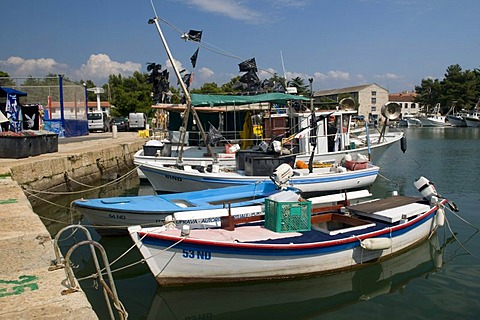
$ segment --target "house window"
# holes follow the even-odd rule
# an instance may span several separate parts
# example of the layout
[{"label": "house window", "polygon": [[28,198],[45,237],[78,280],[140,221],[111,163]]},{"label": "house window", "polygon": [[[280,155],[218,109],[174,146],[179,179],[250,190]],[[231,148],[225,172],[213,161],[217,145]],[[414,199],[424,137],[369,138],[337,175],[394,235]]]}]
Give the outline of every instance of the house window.
[{"label": "house window", "polygon": [[372,112],[376,112],[376,106],[371,106],[371,110]]},{"label": "house window", "polygon": [[372,91],[371,94],[372,96],[376,96],[377,91],[376,93],[376,91]]},{"label": "house window", "polygon": [[371,98],[371,102],[372,104],[376,104],[376,98]]}]

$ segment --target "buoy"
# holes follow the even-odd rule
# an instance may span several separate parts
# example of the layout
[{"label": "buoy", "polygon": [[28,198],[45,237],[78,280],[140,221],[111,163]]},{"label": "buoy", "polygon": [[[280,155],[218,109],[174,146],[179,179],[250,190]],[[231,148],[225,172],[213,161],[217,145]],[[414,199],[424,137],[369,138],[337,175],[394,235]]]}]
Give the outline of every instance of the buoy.
[{"label": "buoy", "polygon": [[370,238],[361,241],[361,247],[367,250],[382,250],[390,248],[392,244],[390,238]]},{"label": "buoy", "polygon": [[417,189],[422,195],[424,197],[428,200],[429,200],[429,202],[433,195],[434,196],[438,196],[437,192],[433,184],[426,178],[422,176],[419,179],[414,182],[414,185]]},{"label": "buoy", "polygon": [[405,135],[401,138],[400,143],[401,150],[404,154],[406,152],[407,148],[407,140]]},{"label": "buoy", "polygon": [[443,207],[439,207],[437,210],[436,217],[436,225],[440,227],[442,227],[444,225],[445,219],[445,211]]}]

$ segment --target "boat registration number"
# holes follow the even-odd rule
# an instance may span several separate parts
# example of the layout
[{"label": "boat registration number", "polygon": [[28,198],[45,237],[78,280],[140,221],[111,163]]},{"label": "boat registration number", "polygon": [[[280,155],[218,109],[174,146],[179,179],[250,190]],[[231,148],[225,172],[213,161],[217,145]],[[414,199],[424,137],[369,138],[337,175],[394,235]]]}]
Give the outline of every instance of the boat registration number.
[{"label": "boat registration number", "polygon": [[183,249],[183,255],[182,253],[183,258],[195,259],[206,260],[211,260],[212,254],[211,256],[211,252],[208,251],[196,250]]}]

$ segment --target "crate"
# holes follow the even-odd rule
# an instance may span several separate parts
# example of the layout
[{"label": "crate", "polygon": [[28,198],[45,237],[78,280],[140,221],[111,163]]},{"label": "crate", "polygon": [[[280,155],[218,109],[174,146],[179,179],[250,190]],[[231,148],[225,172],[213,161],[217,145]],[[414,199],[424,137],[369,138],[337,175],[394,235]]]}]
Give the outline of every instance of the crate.
[{"label": "crate", "polygon": [[256,151],[257,150],[238,150],[235,154],[236,162],[236,166],[237,170],[245,170],[245,161],[246,157],[253,156],[257,156],[261,157],[262,155],[265,156],[265,152],[264,152],[260,150]]},{"label": "crate", "polygon": [[250,155],[245,156],[245,176],[268,176],[272,175],[275,169],[282,164],[287,163],[293,168],[295,166],[295,162],[296,156],[294,155],[279,156],[275,155],[264,155],[260,156]]},{"label": "crate", "polygon": [[299,202],[279,202],[265,198],[265,228],[277,232],[288,232],[311,231],[311,201]]}]

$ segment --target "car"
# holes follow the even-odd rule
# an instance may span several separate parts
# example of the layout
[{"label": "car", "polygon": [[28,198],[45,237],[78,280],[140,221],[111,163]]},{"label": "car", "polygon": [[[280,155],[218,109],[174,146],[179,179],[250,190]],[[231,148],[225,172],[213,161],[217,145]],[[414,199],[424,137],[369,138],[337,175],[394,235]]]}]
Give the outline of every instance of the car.
[{"label": "car", "polygon": [[117,127],[117,131],[129,131],[129,122],[127,118],[123,117],[114,117],[111,122],[111,126],[116,125]]}]

